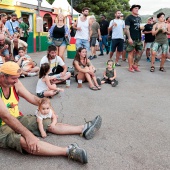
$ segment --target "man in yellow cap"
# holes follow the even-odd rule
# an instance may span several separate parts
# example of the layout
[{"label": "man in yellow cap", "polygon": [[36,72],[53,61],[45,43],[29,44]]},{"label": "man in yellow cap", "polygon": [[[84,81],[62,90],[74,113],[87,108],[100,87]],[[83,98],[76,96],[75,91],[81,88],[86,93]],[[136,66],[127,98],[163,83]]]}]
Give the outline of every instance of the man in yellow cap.
[{"label": "man in yellow cap", "polygon": [[[72,159],[80,162],[84,164],[87,163],[87,154],[85,150],[81,148],[76,144],[72,144],[67,147],[59,147],[39,140],[35,135],[39,137],[41,136],[38,128],[35,116],[27,115],[23,116],[18,107],[19,97],[20,96],[30,103],[38,106],[40,99],[29,92],[22,84],[18,79],[21,73],[20,68],[17,63],[9,61],[3,64],[0,69],[0,109],[1,107],[0,114],[0,147],[7,148],[12,148],[22,153],[23,149],[27,152],[35,155],[58,156],[58,155],[67,156]],[[97,116],[94,120],[88,122],[84,125],[76,126],[68,125],[60,123],[61,124],[57,123],[55,127],[50,127],[51,119],[47,119],[43,120],[44,129],[51,133],[58,134],[81,134],[87,139],[91,139],[94,135],[96,131],[100,128],[101,124],[101,117]]]}]

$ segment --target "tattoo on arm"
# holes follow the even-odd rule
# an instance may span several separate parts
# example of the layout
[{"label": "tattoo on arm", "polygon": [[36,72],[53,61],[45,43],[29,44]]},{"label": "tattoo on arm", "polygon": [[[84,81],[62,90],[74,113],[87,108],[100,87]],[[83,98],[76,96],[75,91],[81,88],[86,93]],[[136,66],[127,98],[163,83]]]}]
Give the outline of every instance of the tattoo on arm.
[{"label": "tattoo on arm", "polygon": [[125,28],[125,32],[129,40],[131,38],[129,29],[130,27],[126,25]]}]

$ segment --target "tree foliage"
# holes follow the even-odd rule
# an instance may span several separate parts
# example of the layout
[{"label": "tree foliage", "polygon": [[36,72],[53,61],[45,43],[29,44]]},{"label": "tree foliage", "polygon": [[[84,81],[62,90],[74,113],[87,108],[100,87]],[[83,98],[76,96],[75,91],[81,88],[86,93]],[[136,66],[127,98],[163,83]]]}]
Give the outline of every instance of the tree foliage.
[{"label": "tree foliage", "polygon": [[[90,13],[95,15],[98,16],[101,14],[105,14],[108,19],[109,20],[114,18],[114,14],[116,10],[121,10],[121,11],[126,17],[129,13],[129,8],[130,10],[129,1],[130,0],[72,0],[73,6],[74,9],[80,13],[82,12],[82,8],[85,7],[89,7],[90,9]],[[48,2],[52,4],[55,1],[53,0],[47,0]],[[71,5],[71,0],[69,0],[68,1]]]}]

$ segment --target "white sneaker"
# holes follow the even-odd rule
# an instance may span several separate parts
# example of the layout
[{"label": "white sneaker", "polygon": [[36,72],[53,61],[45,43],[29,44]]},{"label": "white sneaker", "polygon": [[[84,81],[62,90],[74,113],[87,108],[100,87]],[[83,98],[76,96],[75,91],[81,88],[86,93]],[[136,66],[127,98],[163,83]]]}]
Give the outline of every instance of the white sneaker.
[{"label": "white sneaker", "polygon": [[35,72],[31,72],[33,73],[28,73],[28,75],[26,76],[32,77],[37,75],[37,73]]},{"label": "white sneaker", "polygon": [[21,78],[25,78],[25,75],[23,74],[20,75]]}]

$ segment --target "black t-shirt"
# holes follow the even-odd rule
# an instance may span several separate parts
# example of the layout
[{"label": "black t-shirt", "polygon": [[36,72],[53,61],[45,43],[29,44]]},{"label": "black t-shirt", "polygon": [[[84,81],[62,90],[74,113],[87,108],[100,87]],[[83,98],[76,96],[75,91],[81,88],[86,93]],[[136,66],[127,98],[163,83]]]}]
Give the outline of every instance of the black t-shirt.
[{"label": "black t-shirt", "polygon": [[141,32],[140,28],[141,18],[140,17],[136,17],[132,15],[130,15],[126,18],[125,22],[125,26],[126,25],[130,26],[129,31],[130,29],[130,35],[133,41],[134,40],[141,40]]},{"label": "black t-shirt", "polygon": [[[155,38],[156,37],[151,34],[153,33],[148,33],[146,34],[145,35],[145,42],[150,42],[148,43],[153,42],[154,42]],[[145,31],[151,31],[153,27],[153,24],[146,24],[144,27],[143,33]]]},{"label": "black t-shirt", "polygon": [[100,27],[101,35],[108,35],[108,31],[109,23],[107,20],[103,20],[99,23]]},{"label": "black t-shirt", "polygon": [[63,38],[65,34],[65,30],[64,26],[60,28],[59,28],[56,26],[55,25],[53,32],[53,37],[56,38]]}]

